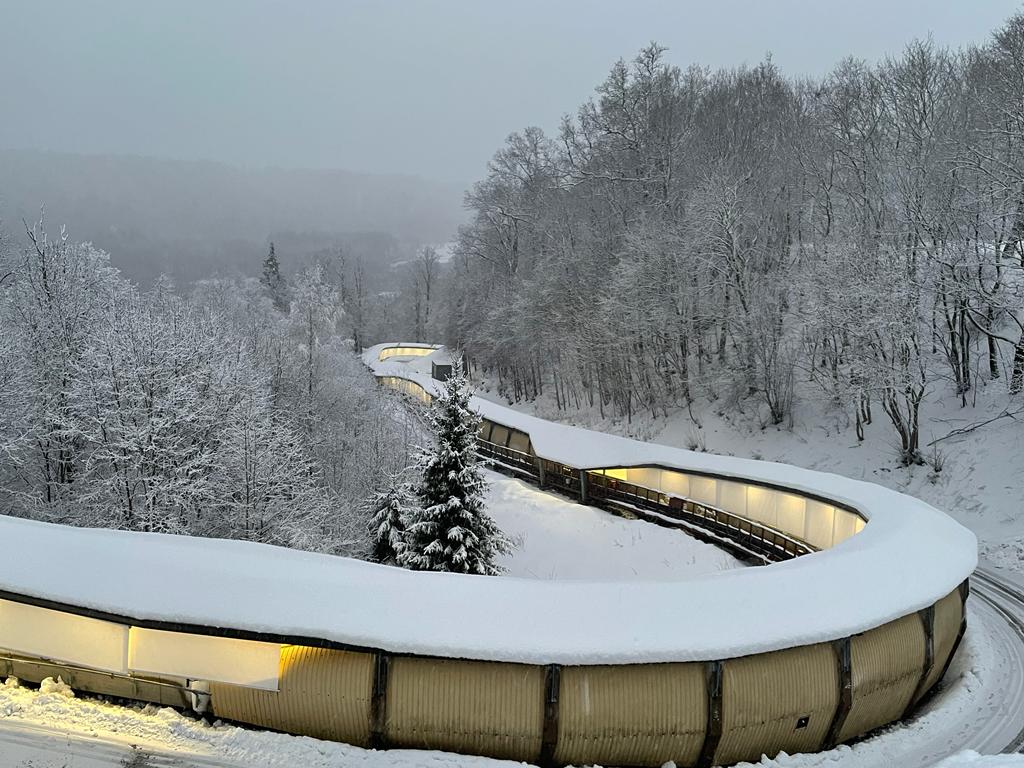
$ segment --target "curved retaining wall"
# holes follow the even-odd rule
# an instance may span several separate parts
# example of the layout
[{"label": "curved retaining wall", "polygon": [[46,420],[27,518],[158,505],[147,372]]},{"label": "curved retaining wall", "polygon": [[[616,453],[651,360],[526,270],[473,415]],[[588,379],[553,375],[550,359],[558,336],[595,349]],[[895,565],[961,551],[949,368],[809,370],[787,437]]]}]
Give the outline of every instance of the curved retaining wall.
[{"label": "curved retaining wall", "polygon": [[[677,585],[613,584],[565,585],[451,576],[401,609],[433,615],[448,588],[469,584],[478,594],[464,624],[421,630],[432,637],[409,643],[386,628],[371,629],[373,612],[350,611],[344,598],[319,608],[340,614],[327,623],[284,610],[285,595],[266,582],[266,607],[250,614],[224,603],[219,623],[211,609],[184,616],[159,594],[142,601],[122,586],[103,583],[105,598],[75,600],[64,580],[38,584],[22,570],[0,571],[0,647],[12,648],[0,658],[0,672],[32,681],[59,674],[80,690],[209,711],[225,719],[364,746],[440,749],[553,765],[586,764],[707,766],[830,747],[901,718],[940,681],[965,630],[966,579],[974,565],[974,538],[936,511],[922,537],[948,568],[919,568],[922,583],[900,593],[898,578],[913,577],[914,552],[903,563],[867,558],[858,549],[880,548],[875,531],[889,532],[881,508],[861,509],[849,493],[833,494],[809,486],[810,472],[783,478],[757,471],[713,471],[691,456],[677,462],[669,449],[612,451],[597,438],[555,442],[544,423],[478,400],[486,419],[480,445],[504,469],[609,509],[683,527],[746,550],[773,564]],[[385,600],[430,576],[346,562],[341,578],[322,570],[340,562],[241,543],[189,541],[185,558],[221,557],[225,583],[238,576],[247,590],[270,550],[300,593],[326,581],[325,591],[360,590],[388,581],[377,612],[399,609]],[[420,401],[430,400],[433,382],[393,359],[426,360],[433,350],[423,344],[372,349],[369,361],[384,382]],[[0,534],[16,552],[50,542],[86,552],[97,533],[0,520]],[[845,576],[849,560],[874,563],[902,600],[855,611],[857,587],[879,576],[865,572],[858,581]],[[472,625],[476,612],[484,624],[507,617],[520,640],[536,635],[536,651],[516,649]],[[156,552],[171,538],[115,533],[113,545]],[[775,584],[783,577],[808,588],[780,597]],[[907,515],[921,514],[921,503],[885,491],[885,500],[906,499]],[[823,602],[821,583],[851,589]],[[716,602],[742,597],[709,619]],[[734,578],[752,589],[719,589]],[[715,596],[711,606],[696,607],[704,593]],[[544,626],[569,613],[566,626]],[[478,600],[493,591],[496,607]],[[504,589],[517,596],[502,604]],[[725,642],[734,635],[749,644]],[[836,613],[816,623],[818,613]]]}]

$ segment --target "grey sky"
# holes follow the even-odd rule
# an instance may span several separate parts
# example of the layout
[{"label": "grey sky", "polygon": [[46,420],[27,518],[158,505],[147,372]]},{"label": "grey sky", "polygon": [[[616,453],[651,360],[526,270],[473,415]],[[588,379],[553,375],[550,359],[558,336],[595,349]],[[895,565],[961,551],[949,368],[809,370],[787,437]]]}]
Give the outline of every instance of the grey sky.
[{"label": "grey sky", "polygon": [[746,0],[585,2],[581,0],[316,1],[210,0],[195,2],[0,0],[0,147],[213,159],[241,165],[328,168],[408,173],[466,184],[481,175],[486,162],[508,133],[530,124],[555,129],[561,116],[587,98],[617,57],[629,58],[652,38],[669,47],[672,62],[728,66],[758,61],[768,50],[788,74],[822,74],[846,54],[874,60],[931,31],[938,43],[957,46],[982,40],[1020,5],[1017,0]]}]

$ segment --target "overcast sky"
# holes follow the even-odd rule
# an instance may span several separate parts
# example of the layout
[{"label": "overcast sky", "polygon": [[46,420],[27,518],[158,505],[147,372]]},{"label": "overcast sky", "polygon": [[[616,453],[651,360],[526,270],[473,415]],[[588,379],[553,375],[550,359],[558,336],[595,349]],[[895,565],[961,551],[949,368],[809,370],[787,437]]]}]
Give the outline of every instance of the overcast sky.
[{"label": "overcast sky", "polygon": [[477,178],[507,134],[530,124],[554,130],[561,116],[589,97],[616,58],[630,58],[652,38],[669,48],[670,61],[684,66],[695,62],[716,67],[758,62],[768,50],[786,74],[821,75],[846,54],[873,60],[898,51],[912,38],[932,33],[937,42],[954,46],[981,41],[1021,6],[1016,0],[674,0],[524,0],[348,1],[180,0],[173,2],[87,0],[0,0],[0,147],[210,159],[241,165],[328,168],[407,173],[465,184]]}]

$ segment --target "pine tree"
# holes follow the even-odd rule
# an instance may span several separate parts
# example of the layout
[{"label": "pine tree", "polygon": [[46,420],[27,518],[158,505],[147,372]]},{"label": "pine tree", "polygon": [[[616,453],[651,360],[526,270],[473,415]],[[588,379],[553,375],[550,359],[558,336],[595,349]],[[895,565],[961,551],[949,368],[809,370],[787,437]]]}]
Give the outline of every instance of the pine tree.
[{"label": "pine tree", "polygon": [[414,503],[412,488],[407,482],[391,482],[388,486],[376,493],[369,503],[370,518],[368,528],[372,548],[371,559],[378,563],[397,564],[405,547],[406,519]]},{"label": "pine tree", "polygon": [[484,509],[484,499],[487,487],[476,453],[476,442],[481,417],[470,408],[470,390],[460,362],[453,363],[451,377],[435,400],[431,413],[431,424],[436,437],[436,446],[421,451],[418,464],[423,476],[415,491],[420,507],[411,511],[408,517],[404,549],[399,558],[399,564],[414,570],[448,571],[471,574],[494,575],[502,570],[495,562],[496,557],[510,550],[511,544]]},{"label": "pine tree", "polygon": [[263,263],[262,275],[260,281],[277,310],[284,312],[288,309],[285,281],[280,272],[279,264],[276,256],[274,243],[271,241],[268,254]]}]

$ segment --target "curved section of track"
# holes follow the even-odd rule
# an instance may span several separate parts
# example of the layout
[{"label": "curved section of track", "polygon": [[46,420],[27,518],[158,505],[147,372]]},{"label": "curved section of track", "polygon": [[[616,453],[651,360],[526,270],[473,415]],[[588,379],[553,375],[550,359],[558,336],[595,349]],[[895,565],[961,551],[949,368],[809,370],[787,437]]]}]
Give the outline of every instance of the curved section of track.
[{"label": "curved section of track", "polygon": [[[483,418],[481,440],[511,469],[587,502],[619,504],[756,546],[771,565],[667,582],[544,581],[427,573],[243,542],[84,529],[0,517],[0,647],[0,672],[35,681],[61,668],[72,688],[204,710],[224,719],[374,747],[433,748],[550,764],[685,765],[703,768],[770,754],[824,750],[905,718],[940,681],[965,629],[966,580],[977,564],[974,535],[924,502],[878,486],[788,466],[695,453],[555,424],[475,399]],[[442,371],[429,346],[395,345],[400,355],[372,349],[367,361],[385,383],[424,401],[437,394]],[[428,363],[427,375],[396,361],[410,355]],[[38,568],[39,552],[68,567]]]},{"label": "curved section of track", "polygon": [[1002,628],[996,638],[1005,656],[999,666],[1005,678],[1004,693],[982,729],[971,736],[977,747],[970,744],[964,746],[981,751],[1018,753],[1024,750],[1024,589],[995,571],[985,567],[978,567],[972,579],[972,597],[997,619],[988,626]]}]

